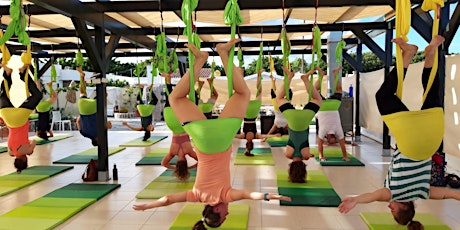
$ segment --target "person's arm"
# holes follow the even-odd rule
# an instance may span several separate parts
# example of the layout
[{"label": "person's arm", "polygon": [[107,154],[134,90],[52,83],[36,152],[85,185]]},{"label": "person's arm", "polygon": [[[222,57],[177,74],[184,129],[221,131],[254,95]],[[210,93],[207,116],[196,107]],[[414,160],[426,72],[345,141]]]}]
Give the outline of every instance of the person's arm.
[{"label": "person's arm", "polygon": [[230,194],[231,197],[233,201],[241,200],[243,199],[258,200],[262,200],[265,198],[269,200],[278,200],[291,201],[291,198],[283,195],[266,193],[256,192],[245,190],[241,190],[231,189]]},{"label": "person's arm", "polygon": [[172,194],[162,197],[159,199],[153,202],[146,204],[137,204],[133,205],[133,209],[139,211],[143,211],[147,209],[155,208],[169,205],[180,202],[185,202],[186,200],[187,191],[184,192]]},{"label": "person's arm", "polygon": [[240,139],[245,139],[244,134],[245,133],[239,133],[241,134],[237,134],[236,133],[235,138]]},{"label": "person's arm", "polygon": [[[217,100],[219,95],[215,87],[213,86],[212,89],[212,93],[211,98],[215,100]],[[214,78],[208,78],[207,80],[210,87],[211,89],[211,85],[213,85],[213,84]]]},{"label": "person's arm", "polygon": [[256,134],[256,139],[263,139],[265,140],[270,137],[279,137],[282,135],[279,133],[275,134]]},{"label": "person's arm", "polygon": [[385,188],[381,188],[371,193],[365,193],[358,196],[352,197],[348,197],[342,200],[342,202],[339,206],[339,212],[345,214],[347,213],[356,206],[356,204],[368,203],[376,201],[389,201],[391,198],[391,193],[389,189]]},{"label": "person's arm", "polygon": [[460,192],[446,188],[442,187],[443,188],[439,187],[430,186],[430,199],[434,199],[438,200],[443,199],[451,199],[460,200]]},{"label": "person's arm", "polygon": [[173,169],[177,168],[175,166],[170,164],[170,162],[174,157],[174,155],[168,153],[168,154],[163,157],[161,164],[162,166],[167,168],[168,169]]},{"label": "person's arm", "polygon": [[122,125],[125,126],[130,129],[136,131],[143,131],[143,128],[141,127],[135,127],[131,126],[126,122],[122,122]]}]

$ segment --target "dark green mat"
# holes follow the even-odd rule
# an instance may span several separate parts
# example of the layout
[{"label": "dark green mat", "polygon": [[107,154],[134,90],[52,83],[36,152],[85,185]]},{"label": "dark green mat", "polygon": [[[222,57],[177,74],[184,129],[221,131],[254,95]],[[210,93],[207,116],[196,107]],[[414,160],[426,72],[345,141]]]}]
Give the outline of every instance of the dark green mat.
[{"label": "dark green mat", "polygon": [[[53,162],[55,164],[85,164],[89,163],[91,159],[98,159],[97,147],[95,147],[84,151],[67,157]],[[119,152],[125,149],[124,147],[109,147],[108,151],[109,150],[108,154],[109,156]]]},{"label": "dark green mat", "polygon": [[118,184],[70,184],[48,194],[43,197],[28,203],[0,216],[0,228],[8,227],[7,229],[15,230],[36,229],[51,229],[56,227],[74,215],[95,202],[99,199],[121,186]]},{"label": "dark green mat", "polygon": [[155,199],[160,198],[166,195],[186,191],[192,189],[195,181],[196,173],[196,169],[189,170],[191,175],[188,181],[184,182],[179,182],[174,175],[173,170],[169,169],[165,171],[159,176],[155,179],[141,191],[136,195],[136,198],[141,199]]},{"label": "dark green mat", "polygon": [[250,152],[256,156],[254,156],[249,157],[244,155],[244,153],[246,149],[244,148],[238,148],[238,149],[234,162],[235,165],[274,165],[274,162],[271,150],[270,148],[255,148]]},{"label": "dark green mat", "polygon": [[347,162],[342,160],[343,156],[343,155],[340,148],[323,148],[324,155],[327,159],[327,161],[320,161],[319,158],[318,149],[314,148],[310,148],[311,153],[315,155],[315,159],[323,166],[364,166],[364,163],[363,163],[359,160],[347,152],[348,158],[351,160]]},{"label": "dark green mat", "polygon": [[[161,162],[163,158],[169,151],[169,149],[167,148],[157,148],[151,151],[147,154],[140,160],[135,164],[137,165],[161,165]],[[170,162],[171,165],[175,164],[177,160],[177,157],[174,157]]]},{"label": "dark green mat", "polygon": [[[221,230],[244,230],[248,228],[249,212],[249,205],[245,204],[229,204],[229,214],[226,220],[218,229]],[[169,230],[189,230],[196,222],[202,218],[201,212],[204,208],[204,204],[195,204],[187,203],[182,209],[174,221]]]},{"label": "dark green mat", "polygon": [[267,143],[272,147],[282,147],[286,146],[288,141],[289,137],[288,135],[284,135],[280,137],[271,137],[267,138]]},{"label": "dark green mat", "polygon": [[72,135],[68,134],[63,134],[59,135],[59,134],[52,137],[51,137],[47,140],[37,137],[33,138],[36,140],[36,144],[39,145],[41,145],[53,142],[60,140],[66,139],[72,137]]},{"label": "dark green mat", "polygon": [[[364,212],[359,214],[364,222],[368,225],[369,229],[374,230],[406,230],[407,226],[400,225],[396,223],[393,217],[390,212],[384,213],[376,213]],[[433,215],[428,213],[415,213],[414,220],[421,222],[425,230],[449,230],[452,229],[443,223],[443,222]]]},{"label": "dark green mat", "polygon": [[321,170],[308,170],[307,175],[307,183],[292,183],[288,181],[288,174],[287,170],[276,170],[277,178],[278,192],[283,195],[288,196],[292,198],[291,202],[284,201],[280,201],[280,205],[295,206],[308,206],[331,207],[338,207],[341,202],[340,198],[334,190],[328,179]]},{"label": "dark green mat", "polygon": [[143,137],[138,137],[140,138],[135,139],[119,145],[121,147],[141,147],[150,146],[168,137],[166,136],[152,136],[146,141],[142,141]]},{"label": "dark green mat", "polygon": [[73,166],[32,166],[25,170],[23,170],[21,174],[16,173],[16,172],[5,175],[0,177],[0,196],[8,194],[25,187],[63,172],[69,170],[73,168]]}]

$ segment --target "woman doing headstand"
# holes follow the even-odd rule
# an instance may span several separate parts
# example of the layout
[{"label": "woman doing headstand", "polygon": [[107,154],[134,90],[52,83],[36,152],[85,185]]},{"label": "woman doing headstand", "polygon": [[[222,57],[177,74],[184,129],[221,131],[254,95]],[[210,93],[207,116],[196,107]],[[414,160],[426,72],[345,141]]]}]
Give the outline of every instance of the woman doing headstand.
[{"label": "woman doing headstand", "polygon": [[[375,201],[389,202],[389,207],[394,218],[400,225],[408,225],[408,229],[424,229],[420,222],[412,220],[415,214],[414,199],[453,199],[460,200],[460,193],[449,189],[430,186],[431,170],[431,157],[438,149],[442,141],[444,130],[444,115],[439,94],[440,86],[439,77],[435,78],[421,109],[417,111],[410,111],[395,94],[398,83],[396,68],[394,68],[386,78],[376,95],[377,105],[384,121],[395,136],[397,148],[393,155],[383,188],[354,197],[344,198],[338,210],[342,213],[347,213],[359,203],[369,203]],[[434,61],[435,50],[441,45],[444,40],[443,36],[435,36],[425,50],[426,55],[423,73],[421,79],[424,90],[427,88],[429,77]],[[408,67],[413,56],[417,51],[417,46],[408,44],[401,37],[391,40],[402,48],[404,73]]]},{"label": "woman doing headstand", "polygon": [[[149,204],[134,205],[134,210],[143,210],[172,204],[178,202],[202,202],[207,204],[203,212],[203,218],[195,224],[194,229],[203,229],[205,224],[211,227],[219,227],[225,220],[228,213],[228,203],[242,199],[263,200],[273,199],[290,200],[290,198],[280,195],[233,189],[230,182],[230,164],[233,136],[240,127],[249,99],[250,93],[241,73],[236,67],[227,67],[234,68],[233,85],[234,93],[229,99],[219,118],[208,120],[193,102],[187,99],[190,85],[190,72],[186,73],[176,87],[170,98],[172,106],[180,122],[184,123],[184,128],[193,139],[196,144],[197,156],[199,161],[195,184],[192,190],[165,196]],[[226,69],[230,48],[240,40],[234,39],[225,44],[219,44],[216,48]],[[194,68],[197,73],[206,61],[208,56],[207,52],[201,52],[189,43],[188,48],[196,57]]]}]

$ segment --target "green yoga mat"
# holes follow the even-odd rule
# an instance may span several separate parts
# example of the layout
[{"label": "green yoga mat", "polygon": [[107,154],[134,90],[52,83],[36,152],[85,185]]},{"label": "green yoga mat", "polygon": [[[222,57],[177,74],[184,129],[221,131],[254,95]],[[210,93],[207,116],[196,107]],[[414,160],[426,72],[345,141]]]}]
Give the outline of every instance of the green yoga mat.
[{"label": "green yoga mat", "polygon": [[[98,151],[97,147],[95,147],[84,151],[67,157],[53,162],[55,164],[85,164],[89,163],[91,159],[98,159]],[[108,154],[109,156],[119,152],[125,149],[124,147],[109,147],[108,152],[109,150]]]},{"label": "green yoga mat", "polygon": [[155,179],[149,184],[140,192],[136,196],[136,198],[141,199],[155,199],[160,198],[166,195],[186,191],[192,189],[195,181],[196,173],[196,169],[189,170],[191,175],[188,181],[184,182],[179,182],[174,175],[173,170],[169,169],[165,171],[159,176]]},{"label": "green yoga mat", "polygon": [[8,147],[4,146],[0,146],[0,153],[3,153],[8,151]]},{"label": "green yoga mat", "polygon": [[307,183],[292,183],[288,181],[288,174],[287,170],[276,170],[277,178],[278,192],[283,195],[291,197],[292,201],[290,202],[284,201],[280,201],[280,205],[295,206],[308,206],[331,207],[338,207],[341,202],[340,198],[332,187],[328,179],[321,170],[307,170]]},{"label": "green yoga mat", "polygon": [[250,152],[256,156],[254,156],[249,157],[244,155],[245,149],[246,148],[239,148],[236,155],[234,162],[235,165],[274,165],[274,162],[271,150],[270,148],[255,148]]},{"label": "green yoga mat", "polygon": [[37,137],[34,138],[35,141],[36,139],[36,144],[39,145],[47,144],[53,142],[60,140],[66,139],[72,137],[72,135],[68,134],[63,134],[61,135],[57,135],[53,137],[51,137],[47,140]]},{"label": "green yoga mat", "polygon": [[137,138],[135,139],[119,145],[121,147],[139,147],[150,146],[168,137],[166,136],[152,136],[146,141],[142,141],[143,137]]},{"label": "green yoga mat", "polygon": [[74,215],[114,190],[121,186],[118,184],[69,184],[46,195],[33,201],[28,203],[0,216],[0,226],[8,226],[8,229],[14,230],[15,229],[21,230],[26,229],[51,229],[56,227]]},{"label": "green yoga mat", "polygon": [[347,152],[348,158],[351,160],[347,162],[343,160],[342,161],[343,155],[340,148],[323,148],[324,155],[327,159],[327,161],[320,161],[319,158],[318,149],[314,148],[313,148],[309,150],[312,152],[310,153],[315,155],[315,159],[323,166],[364,166],[364,163],[363,163],[359,160]]},{"label": "green yoga mat", "polygon": [[[368,225],[369,229],[374,230],[406,230],[407,226],[397,224],[393,217],[390,213],[376,213],[364,212],[359,214],[364,222]],[[433,215],[428,213],[416,213],[413,219],[422,223],[425,230],[449,230],[452,229],[443,223],[443,222]]]},{"label": "green yoga mat", "polygon": [[19,174],[15,172],[0,177],[0,196],[8,194],[25,187],[29,185],[33,184],[73,168],[73,166],[32,166],[23,171]]},{"label": "green yoga mat", "polygon": [[[205,204],[189,203],[183,207],[181,211],[178,215],[169,229],[172,230],[188,230],[192,228],[196,222],[202,218],[202,214]],[[243,204],[229,204],[229,214],[226,219],[224,223],[219,227],[219,230],[243,230],[247,229],[248,225],[249,215],[249,205]]]},{"label": "green yoga mat", "polygon": [[[137,165],[161,165],[161,162],[163,158],[169,151],[169,149],[167,148],[157,148],[151,151],[147,154],[140,160],[135,164]],[[170,162],[171,165],[175,164],[177,160],[177,159],[175,156]]]},{"label": "green yoga mat", "polygon": [[272,147],[282,147],[286,146],[289,139],[289,137],[288,135],[284,135],[280,137],[271,137],[267,138],[267,143]]}]

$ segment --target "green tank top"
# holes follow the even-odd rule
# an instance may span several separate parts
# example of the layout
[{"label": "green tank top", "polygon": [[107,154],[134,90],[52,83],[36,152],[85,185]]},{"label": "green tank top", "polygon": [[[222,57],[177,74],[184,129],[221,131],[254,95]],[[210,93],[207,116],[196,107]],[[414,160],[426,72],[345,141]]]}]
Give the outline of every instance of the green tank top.
[{"label": "green tank top", "polygon": [[289,128],[295,131],[302,131],[308,129],[311,122],[315,115],[315,114],[316,113],[309,109],[303,110],[288,109],[288,110],[283,111],[283,114],[288,122],[288,124]]},{"label": "green tank top", "polygon": [[244,117],[245,118],[252,119],[257,118],[258,115],[260,110],[261,104],[261,100],[250,100],[247,109],[246,113]]},{"label": "green tank top", "polygon": [[212,112],[213,108],[214,108],[214,104],[212,103],[200,103],[199,102],[198,107],[202,113],[208,113]]},{"label": "green tank top", "polygon": [[47,101],[40,101],[36,108],[36,111],[39,112],[47,112],[51,110],[52,104],[51,102]]},{"label": "green tank top", "polygon": [[147,104],[139,104],[141,105],[137,105],[137,110],[138,110],[141,117],[144,117],[151,116],[154,109],[155,109],[155,105]]},{"label": "green tank top", "polygon": [[328,100],[323,100],[323,101],[319,110],[320,111],[338,111],[339,108],[341,104],[341,101],[334,99],[326,99]]},{"label": "green tank top", "polygon": [[81,115],[88,115],[95,114],[97,111],[97,103],[96,99],[82,98],[80,98],[78,102],[78,108]]},{"label": "green tank top", "polygon": [[241,128],[242,119],[236,118],[217,118],[219,119],[202,120],[194,121],[186,124],[184,127],[185,130],[193,140],[196,147],[199,151],[203,153],[210,154],[218,153],[226,151],[230,147],[237,132]]},{"label": "green tank top", "polygon": [[178,120],[173,111],[171,107],[167,107],[165,108],[163,113],[166,124],[168,127],[173,133],[174,134],[180,134],[185,133],[185,131],[181,124]]}]

